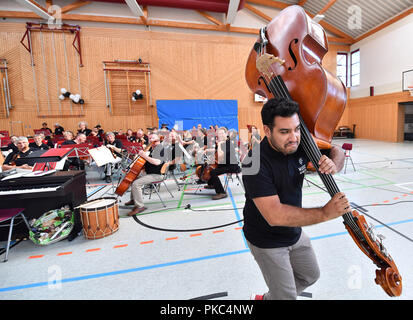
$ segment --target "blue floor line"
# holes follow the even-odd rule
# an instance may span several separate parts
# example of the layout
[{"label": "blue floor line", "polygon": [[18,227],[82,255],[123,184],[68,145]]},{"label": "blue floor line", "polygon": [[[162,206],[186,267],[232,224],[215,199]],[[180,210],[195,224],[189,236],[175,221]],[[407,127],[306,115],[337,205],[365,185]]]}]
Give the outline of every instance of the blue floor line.
[{"label": "blue floor line", "polygon": [[95,189],[91,192],[88,194],[87,193],[87,198],[96,193],[105,187],[107,186],[105,185],[103,186],[99,186],[96,191],[96,189]]},{"label": "blue floor line", "polygon": [[[152,269],[160,268],[177,265],[199,261],[220,258],[228,256],[240,254],[245,253],[251,251],[248,249],[242,249],[244,250],[233,251],[225,253],[206,256],[159,264],[142,267],[121,270],[109,272],[76,277],[64,279],[61,280],[61,283],[66,283],[99,278],[110,276],[135,272]],[[45,286],[52,285],[55,283],[43,282],[0,288],[0,292],[4,292]],[[333,233],[325,235],[319,236],[311,237],[310,240],[316,240],[349,234],[345,231],[343,232]],[[413,219],[403,220],[389,223],[386,225],[393,225],[402,224],[406,223],[413,222]],[[378,225],[374,228],[379,228],[384,227],[383,225]],[[244,240],[245,238],[243,234]]]},{"label": "blue floor line", "polygon": [[[177,265],[199,261],[219,258],[249,252],[249,249],[245,249],[243,250],[235,251],[219,254],[212,255],[201,257],[188,259],[165,263],[142,267],[128,269],[109,272],[102,273],[83,276],[64,279],[61,280],[61,284],[66,283],[99,278],[110,276],[135,272],[152,269],[159,268],[167,267]],[[0,292],[4,292],[16,290],[26,289],[51,285],[56,283],[42,282],[24,285],[14,286],[10,287],[0,288]]]},{"label": "blue floor line", "polygon": [[[228,185],[227,190],[228,191],[231,201],[232,205],[234,209],[236,216],[236,218],[238,221],[242,219],[241,218],[238,209],[237,209],[235,201],[230,188]],[[245,247],[248,248],[249,248],[245,237],[243,232],[242,235]],[[243,225],[241,221],[237,224],[241,227]]]}]

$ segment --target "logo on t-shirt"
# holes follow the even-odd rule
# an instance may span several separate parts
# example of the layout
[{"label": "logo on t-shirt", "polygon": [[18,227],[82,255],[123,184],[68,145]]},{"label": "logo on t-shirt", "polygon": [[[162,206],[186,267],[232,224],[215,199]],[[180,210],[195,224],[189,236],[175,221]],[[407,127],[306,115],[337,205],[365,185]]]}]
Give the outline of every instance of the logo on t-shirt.
[{"label": "logo on t-shirt", "polygon": [[300,175],[305,173],[306,171],[306,164],[303,164],[304,162],[303,158],[300,157],[298,161],[301,166],[298,168]]}]

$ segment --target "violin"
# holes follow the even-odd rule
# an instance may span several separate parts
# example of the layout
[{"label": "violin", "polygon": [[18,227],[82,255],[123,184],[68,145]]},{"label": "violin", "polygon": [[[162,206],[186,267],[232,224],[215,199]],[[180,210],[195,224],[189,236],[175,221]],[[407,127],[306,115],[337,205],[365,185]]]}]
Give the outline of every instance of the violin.
[{"label": "violin", "polygon": [[15,154],[10,161],[10,165],[16,166],[16,160],[20,158],[21,154],[20,156],[20,152],[19,152]]},{"label": "violin", "polygon": [[[300,6],[292,5],[283,10],[265,27],[260,30],[260,34],[249,55],[245,72],[247,84],[252,91],[268,98],[275,97],[282,97],[296,101],[300,107],[301,141],[305,151],[319,175],[331,197],[340,191],[331,174],[321,174],[318,169],[318,162],[321,157],[321,153],[318,145],[323,144],[325,148],[330,146],[334,130],[344,111],[347,99],[346,88],[340,80],[322,67],[322,60],[328,49],[327,37],[324,29],[310,18]],[[367,223],[365,218],[355,210],[351,210],[342,216],[345,227],[361,251],[370,258],[377,267],[375,281],[390,296],[400,296],[402,292],[402,279],[394,260],[383,245],[381,237],[376,236],[371,226]]]}]

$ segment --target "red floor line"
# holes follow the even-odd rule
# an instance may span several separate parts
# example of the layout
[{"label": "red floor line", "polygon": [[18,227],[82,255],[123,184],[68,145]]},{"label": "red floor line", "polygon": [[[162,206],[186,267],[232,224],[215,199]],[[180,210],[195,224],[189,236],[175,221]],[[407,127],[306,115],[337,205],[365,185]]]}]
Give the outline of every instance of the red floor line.
[{"label": "red floor line", "polygon": [[57,256],[69,255],[73,253],[74,252],[60,252],[62,253],[58,253]]},{"label": "red floor line", "polygon": [[29,259],[33,259],[40,258],[44,257],[44,255],[36,255],[34,256],[30,256]]},{"label": "red floor line", "polygon": [[191,234],[190,237],[192,237],[201,236],[202,234],[203,233],[198,233],[196,234]]},{"label": "red floor line", "polygon": [[117,245],[112,248],[119,248],[126,247],[129,245],[127,244],[123,244],[121,245]]}]

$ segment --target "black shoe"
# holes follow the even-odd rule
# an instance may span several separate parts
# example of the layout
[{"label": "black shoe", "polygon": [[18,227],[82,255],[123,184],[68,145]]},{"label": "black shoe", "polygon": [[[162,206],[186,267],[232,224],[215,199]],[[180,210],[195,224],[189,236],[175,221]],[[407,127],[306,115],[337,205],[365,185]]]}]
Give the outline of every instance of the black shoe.
[{"label": "black shoe", "polygon": [[68,236],[67,238],[69,242],[70,241],[71,241],[75,239],[79,234],[82,230],[82,226],[77,226],[75,225],[71,232]]},{"label": "black shoe", "polygon": [[107,176],[106,175],[105,180],[107,183],[111,183],[112,181],[111,176]]},{"label": "black shoe", "polygon": [[125,203],[124,204],[124,205],[129,206],[133,206],[131,205],[135,206],[134,200],[131,200]]}]

